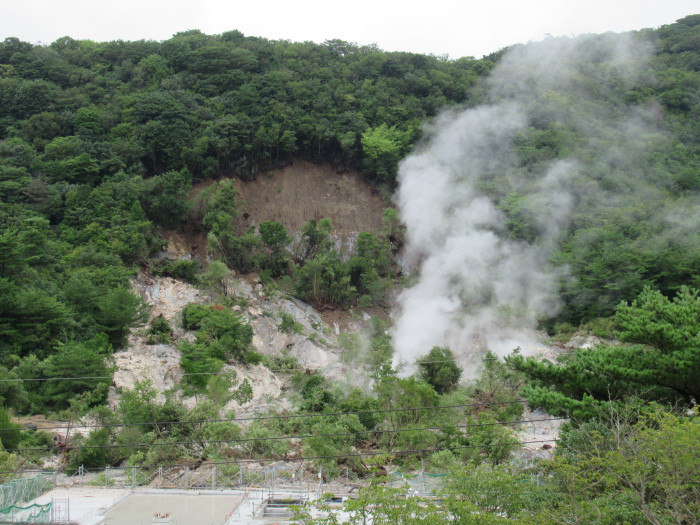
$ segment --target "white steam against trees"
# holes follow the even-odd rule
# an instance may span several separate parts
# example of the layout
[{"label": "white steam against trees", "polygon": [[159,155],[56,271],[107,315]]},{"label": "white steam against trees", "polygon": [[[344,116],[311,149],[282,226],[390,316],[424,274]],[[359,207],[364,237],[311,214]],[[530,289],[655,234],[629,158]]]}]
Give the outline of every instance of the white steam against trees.
[{"label": "white steam against trees", "polygon": [[[470,376],[469,361],[488,348],[502,355],[533,341],[532,331],[539,317],[555,315],[562,304],[558,294],[560,280],[569,278],[566,267],[555,267],[550,260],[578,208],[613,207],[625,192],[610,191],[592,173],[604,164],[603,173],[621,169],[651,142],[664,139],[653,127],[654,108],[622,104],[612,107],[607,100],[609,92],[640,80],[650,49],[627,35],[606,35],[567,39],[554,39],[509,50],[483,87],[483,103],[474,108],[444,114],[425,130],[425,140],[399,167],[399,189],[395,197],[407,230],[407,258],[418,281],[402,293],[393,335],[397,362],[412,362],[435,346],[449,346]],[[566,129],[574,132],[577,153],[569,157],[561,151],[549,161],[527,163],[517,142],[533,130]],[[502,207],[514,195],[533,230],[530,239],[514,240]]]}]

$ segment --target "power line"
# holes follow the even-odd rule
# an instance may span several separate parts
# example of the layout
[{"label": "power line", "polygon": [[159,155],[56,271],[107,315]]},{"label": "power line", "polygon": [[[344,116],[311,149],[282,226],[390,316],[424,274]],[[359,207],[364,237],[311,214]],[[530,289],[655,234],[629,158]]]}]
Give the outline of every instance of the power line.
[{"label": "power line", "polygon": [[[74,446],[66,445],[65,450],[132,448],[146,448],[166,446],[192,445],[234,443],[282,440],[355,436],[359,435],[427,431],[431,431],[451,429],[464,429],[478,427],[505,425],[514,425],[547,421],[563,420],[567,418],[546,418],[534,420],[523,420],[508,422],[497,422],[443,426],[400,429],[367,430],[363,431],[325,434],[314,434],[283,436],[274,436],[250,438],[239,438],[220,440],[193,440],[174,442],[120,444],[98,445],[78,445]],[[33,447],[31,448],[13,448],[4,449],[8,452],[45,451],[52,450],[44,447]]]},{"label": "power line", "polygon": [[[11,382],[34,382],[57,381],[99,380],[100,379],[113,379],[113,375],[107,376],[88,376],[66,377],[34,378],[22,378],[0,379],[0,383]],[[225,371],[213,372],[183,373],[182,377],[208,375],[222,375],[232,370],[223,370]],[[308,367],[305,368],[267,369],[271,372],[287,372],[312,370]],[[379,368],[388,365],[380,364],[360,364],[359,366],[374,368]],[[451,362],[455,362],[448,360],[440,360],[436,361],[431,361],[421,362],[421,364],[433,364]],[[401,366],[409,363],[400,363]],[[318,371],[322,369],[312,369]],[[329,368],[329,365],[324,368]]]},{"label": "power line", "polygon": [[[522,441],[515,441],[511,442],[479,445],[465,445],[453,447],[435,447],[420,449],[401,450],[389,452],[362,452],[341,454],[283,458],[249,458],[227,461],[207,462],[201,464],[205,466],[227,465],[244,463],[275,462],[292,462],[313,460],[320,459],[337,459],[351,457],[377,456],[384,455],[389,456],[405,454],[413,454],[427,452],[449,451],[478,448],[486,448],[555,442],[557,439],[543,439],[545,440]],[[180,463],[157,465],[148,468],[152,469],[167,468],[190,467],[192,462],[188,463]],[[33,469],[21,471],[25,473],[42,473],[47,470]],[[96,472],[106,470],[103,468],[88,468],[83,471],[94,471]],[[60,469],[49,472],[72,472],[76,469]],[[20,471],[1,471],[0,474],[14,474]],[[125,470],[144,467],[134,467],[121,467]]]},{"label": "power line", "polygon": [[108,379],[112,379],[112,376],[86,376],[82,377],[66,377],[44,378],[22,378],[4,379],[0,379],[0,382],[33,382],[54,381],[63,380],[67,381],[72,380],[87,380]]},{"label": "power line", "polygon": [[[512,400],[514,401],[491,402],[437,406],[415,407],[353,411],[341,412],[319,413],[294,414],[271,416],[256,416],[236,418],[209,419],[193,420],[167,421],[136,422],[128,423],[109,423],[101,425],[84,425],[76,424],[58,425],[39,430],[71,429],[80,428],[106,428],[155,425],[153,426],[198,423],[232,422],[247,421],[310,418],[328,417],[335,416],[401,412],[407,411],[432,410],[456,408],[479,407],[488,407],[496,405],[502,405],[520,403],[527,403],[527,400]],[[16,426],[12,428],[2,428],[0,431],[22,430]]]}]

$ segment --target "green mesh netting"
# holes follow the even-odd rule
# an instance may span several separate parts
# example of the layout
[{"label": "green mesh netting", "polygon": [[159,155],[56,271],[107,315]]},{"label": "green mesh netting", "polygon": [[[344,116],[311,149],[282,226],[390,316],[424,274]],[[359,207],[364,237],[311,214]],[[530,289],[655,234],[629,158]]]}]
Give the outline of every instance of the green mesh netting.
[{"label": "green mesh netting", "polygon": [[24,507],[13,505],[0,509],[0,519],[4,521],[27,523],[49,523],[51,518],[52,502],[43,505],[35,504]]}]

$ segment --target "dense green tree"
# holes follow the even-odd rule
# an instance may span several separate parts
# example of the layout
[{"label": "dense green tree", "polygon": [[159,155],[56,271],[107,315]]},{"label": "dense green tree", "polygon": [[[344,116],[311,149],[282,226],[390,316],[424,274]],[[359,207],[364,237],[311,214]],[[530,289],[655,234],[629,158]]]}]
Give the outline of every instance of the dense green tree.
[{"label": "dense green tree", "polygon": [[351,284],[358,292],[360,305],[367,306],[381,302],[385,291],[391,284],[389,278],[392,274],[392,262],[390,246],[385,237],[381,236],[376,237],[369,233],[361,232],[356,242],[354,255],[347,262],[351,278]]},{"label": "dense green tree", "polygon": [[84,447],[77,447],[70,452],[67,465],[67,469],[71,472],[75,472],[80,467],[96,469],[104,468],[109,465],[109,450],[108,446],[110,435],[109,429],[104,428],[93,431],[86,439],[79,435],[73,437],[73,443],[77,445],[84,445]]},{"label": "dense green tree", "polygon": [[97,303],[96,323],[109,337],[111,343],[116,346],[123,344],[130,328],[144,323],[147,319],[149,310],[148,305],[139,297],[135,295],[129,290],[121,288],[117,288],[107,292],[104,296],[100,297]]},{"label": "dense green tree", "polygon": [[260,259],[260,267],[270,272],[271,277],[277,277],[288,273],[291,260],[287,247],[292,241],[287,231],[280,222],[264,221],[258,226],[260,238],[262,245],[262,253]]},{"label": "dense green tree", "polygon": [[[423,122],[449,105],[472,106],[487,98],[479,82],[504,56],[503,50],[481,60],[396,53],[336,40],[322,44],[273,41],[233,32],[210,36],[195,30],[180,33],[163,42],[94,42],[64,37],[49,45],[27,43],[11,37],[0,43],[0,323],[0,374],[5,379],[44,379],[66,373],[66,362],[83,357],[86,366],[98,367],[108,351],[94,340],[121,344],[130,330],[144,319],[144,307],[128,286],[135,267],[163,246],[155,227],[181,228],[189,209],[186,199],[193,181],[236,176],[247,180],[299,157],[364,170],[369,178],[391,192],[398,163],[413,147]],[[512,361],[530,375],[529,399],[578,416],[595,417],[594,407],[636,392],[655,400],[687,403],[697,397],[696,294],[681,287],[700,285],[698,232],[692,220],[700,187],[698,152],[698,14],[672,24],[631,34],[638,46],[656,45],[642,75],[622,81],[606,58],[588,64],[572,78],[573,95],[548,91],[544,111],[514,137],[510,153],[518,162],[509,173],[489,172],[477,188],[496,203],[505,218],[503,234],[532,245],[542,242],[543,213],[552,203],[531,176],[565,158],[574,158],[578,166],[566,184],[578,194],[580,207],[556,239],[551,264],[568,267],[572,278],[561,280],[563,311],[556,320],[572,323],[613,314],[618,303],[640,297],[635,304],[617,308],[618,336],[634,346],[611,346],[575,351],[561,366],[536,366],[516,356]],[[192,209],[193,227],[206,229],[213,261],[238,271],[265,270],[270,277],[292,272],[297,295],[322,307],[380,304],[395,269],[390,260],[402,244],[397,212],[387,214],[384,231],[360,235],[354,254],[347,258],[333,251],[330,220],[309,221],[292,253],[298,269],[290,269],[284,247],[290,243],[283,225],[271,222],[243,233],[239,230],[237,194],[232,180],[220,180],[201,192]],[[445,399],[512,400],[520,379],[497,360],[484,361],[482,377],[474,384],[441,397],[429,383],[392,376],[390,337],[382,331],[373,335],[369,361],[382,366],[376,374],[378,400],[347,396],[329,385],[308,383],[301,403],[309,410],[438,403]],[[229,359],[256,360],[245,345],[246,329],[203,308],[188,307],[185,317],[198,339],[182,352],[189,369],[211,371]],[[68,382],[4,382],[4,404],[16,411],[63,409],[77,399]],[[408,432],[391,447],[474,444],[479,452],[460,459],[481,461],[500,435],[473,430],[463,433]],[[142,455],[137,463],[150,465],[200,454],[199,448],[174,445],[184,436],[154,423],[140,438],[167,444]],[[148,421],[183,419],[186,410],[171,399],[157,403],[154,392],[142,388]],[[465,499],[455,498],[451,516],[467,521],[502,518]],[[83,459],[98,465],[136,455],[130,429],[113,436],[95,435],[95,444],[118,439],[128,454]],[[620,119],[625,114],[656,128],[640,148]],[[413,421],[371,416],[359,418],[365,428],[403,428]],[[99,402],[103,385],[78,384],[80,404]],[[489,425],[517,416],[504,410],[478,415]],[[279,426],[251,426],[250,436],[279,436]],[[268,453],[284,454],[288,444],[256,443]],[[639,514],[610,514],[610,521],[635,521]],[[237,437],[236,427],[215,428],[219,435]],[[613,200],[599,199],[599,189],[612,192]],[[509,503],[500,503],[510,517],[516,514]],[[591,141],[589,130],[607,130]],[[611,142],[630,154],[618,156]],[[518,478],[518,485],[532,488],[526,479]],[[126,406],[135,397],[125,391]],[[583,124],[568,116],[582,114]]]},{"label": "dense green tree", "polygon": [[225,364],[224,356],[219,352],[211,352],[205,344],[184,342],[179,345],[179,349],[181,353],[180,362],[180,366],[187,375],[187,379],[186,383],[198,388],[202,389],[206,386],[208,377],[212,374],[220,372]]},{"label": "dense green tree", "polygon": [[141,59],[136,66],[135,75],[135,82],[150,88],[158,88],[164,79],[172,75],[173,71],[165,58],[155,53]]},{"label": "dense green tree", "polygon": [[523,405],[517,401],[521,399],[519,391],[524,381],[524,375],[514,370],[489,350],[484,356],[479,371],[479,377],[470,385],[473,389],[474,401],[488,405],[498,420],[503,421],[521,417],[524,410]]},{"label": "dense green tree", "polygon": [[152,177],[146,181],[146,188],[141,199],[141,204],[147,217],[154,222],[167,228],[175,228],[181,225],[185,220],[190,207],[187,198],[187,193],[191,184],[191,175],[185,170],[180,171],[169,171],[160,175]]},{"label": "dense green tree", "polygon": [[455,362],[454,356],[449,348],[441,347],[437,347],[432,348],[428,354],[416,360],[416,364],[418,367],[419,377],[433,387],[438,394],[444,394],[449,392],[456,388],[462,373],[461,369]]},{"label": "dense green tree", "polygon": [[0,368],[0,377],[3,381],[0,384],[0,405],[12,410],[16,413],[21,413],[25,412],[29,404],[29,400],[28,395],[24,387],[24,383],[20,377],[15,371],[10,371],[4,366]]},{"label": "dense green tree", "polygon": [[207,316],[210,306],[194,303],[189,303],[181,310],[182,324],[183,328],[191,330],[195,330],[200,328],[202,319]]},{"label": "dense green tree", "polygon": [[336,253],[321,254],[309,261],[295,273],[295,295],[320,307],[335,307],[346,304],[351,300],[356,290],[350,283],[351,279],[347,266]]},{"label": "dense green tree", "polygon": [[691,417],[675,415],[646,405],[642,413],[633,412],[627,408],[619,410],[608,407],[597,412],[594,420],[564,433],[559,454],[550,462],[545,463],[543,473],[547,479],[548,501],[536,518],[554,523],[571,522],[630,523],[692,523],[697,516],[699,496],[697,480],[699,421],[696,414]]},{"label": "dense green tree", "polygon": [[365,158],[365,166],[372,173],[376,173],[379,179],[391,180],[395,177],[397,170],[399,160],[404,156],[407,151],[407,146],[410,141],[410,135],[397,129],[396,125],[389,127],[383,122],[381,125],[375,128],[370,128],[365,131],[362,136],[362,145]]},{"label": "dense green tree", "polygon": [[[390,374],[377,382],[374,387],[380,407],[388,409],[399,407],[427,407],[438,406],[439,396],[431,385],[413,376],[406,378],[400,378]],[[387,415],[385,422],[396,428],[428,422],[433,415],[430,410],[413,410],[411,411],[398,411]]]},{"label": "dense green tree", "polygon": [[618,334],[622,340],[638,344],[632,345],[600,345],[594,348],[578,349],[557,364],[516,355],[507,358],[508,363],[531,379],[531,384],[522,391],[532,405],[544,407],[552,413],[569,413],[580,419],[593,416],[596,406],[612,399],[619,401],[633,394],[649,400],[689,404],[700,395],[696,379],[700,370],[700,301],[697,291],[684,287],[671,302],[659,292],[646,288],[632,304],[619,304],[615,318],[619,326]]},{"label": "dense green tree", "polygon": [[[439,498],[423,499],[412,493],[414,489],[408,484],[398,488],[384,476],[375,477],[360,490],[358,497],[349,499],[342,507],[348,523],[387,523],[450,522],[470,524],[495,523],[559,524],[564,523],[692,523],[697,515],[698,493],[696,480],[698,418],[683,418],[657,411],[645,419],[635,423],[615,418],[596,424],[595,428],[579,429],[576,444],[562,447],[553,459],[527,466],[515,464],[452,466],[437,491]],[[313,519],[308,507],[300,508],[294,519],[301,523],[316,524],[336,524],[339,516],[321,504]],[[387,460],[379,457],[373,463]]]},{"label": "dense green tree", "polygon": [[303,226],[300,246],[296,250],[297,257],[304,261],[313,259],[316,255],[329,252],[333,246],[330,236],[333,227],[330,219],[324,218],[319,221],[312,219]]},{"label": "dense green tree", "polygon": [[[320,420],[311,427],[312,434],[329,435],[333,437],[312,437],[305,440],[304,451],[307,456],[331,456],[345,454],[351,454],[353,450],[353,445],[358,443],[361,436],[355,433],[361,432],[365,429],[356,414],[342,415],[333,421]],[[334,477],[341,473],[338,463],[333,457],[326,459],[315,460],[315,464],[320,467],[327,476]],[[355,458],[349,457],[345,460],[346,469],[348,465],[358,464],[359,460]]]},{"label": "dense green tree", "polygon": [[0,445],[4,449],[17,449],[20,441],[20,426],[12,423],[10,411],[4,407],[0,407],[0,433]]},{"label": "dense green tree", "polygon": [[223,407],[231,400],[235,400],[242,405],[252,400],[252,388],[248,380],[245,379],[239,383],[236,372],[231,370],[224,373],[211,376],[207,382],[207,394],[209,401],[218,406]]},{"label": "dense green tree", "polygon": [[[72,398],[80,394],[87,395],[86,401],[88,406],[100,404],[106,399],[109,387],[112,383],[111,377],[113,370],[108,365],[106,361],[111,355],[112,350],[106,337],[98,337],[90,341],[82,343],[71,342],[59,348],[57,352],[46,359],[42,365],[42,374],[46,379],[41,388],[41,395],[45,406],[56,410],[68,407]],[[61,378],[78,378],[80,379],[57,380]]]},{"label": "dense green tree", "polygon": [[202,319],[197,336],[198,341],[208,345],[213,352],[220,353],[227,359],[242,359],[252,342],[253,334],[252,327],[246,323],[236,314],[229,309],[211,308],[207,316]]},{"label": "dense green tree", "polygon": [[[203,226],[210,232],[207,238],[209,251],[223,262],[230,268],[242,271],[251,271],[257,268],[259,263],[259,252],[261,245],[261,238],[255,235],[255,227],[251,227],[244,235],[237,235],[236,222],[238,211],[236,199],[237,195],[233,179],[216,183],[200,196],[199,202],[194,206],[200,210]],[[272,234],[269,240],[273,240]]]},{"label": "dense green tree", "polygon": [[332,224],[327,218],[319,221],[312,219],[302,227],[301,238],[293,249],[295,258],[302,266],[295,271],[295,294],[303,299],[320,305],[336,307],[357,302],[362,306],[369,306],[380,303],[390,283],[389,278],[392,274],[391,250],[387,239],[383,236],[376,237],[368,232],[359,233],[353,256],[348,260],[343,260],[340,253],[335,251],[331,236]]},{"label": "dense green tree", "polygon": [[65,339],[66,334],[71,332],[74,323],[68,308],[55,297],[47,294],[43,291],[30,288],[21,288],[5,279],[1,279],[0,285],[3,301],[0,307],[0,331],[3,335],[3,342],[15,355],[26,355],[33,351],[43,357],[49,355],[58,342]]},{"label": "dense green tree", "polygon": [[218,305],[207,306],[190,303],[182,310],[183,326],[188,329],[197,329],[196,340],[193,344],[186,341],[180,344],[179,348],[182,353],[180,365],[188,375],[187,382],[202,390],[208,384],[209,378],[208,374],[219,372],[228,361],[255,363],[260,362],[260,356],[250,349],[254,330],[229,308]]},{"label": "dense green tree", "polygon": [[232,274],[231,270],[222,262],[218,261],[211,261],[209,264],[207,269],[202,276],[202,284],[215,295],[228,296],[228,291],[229,279]]}]

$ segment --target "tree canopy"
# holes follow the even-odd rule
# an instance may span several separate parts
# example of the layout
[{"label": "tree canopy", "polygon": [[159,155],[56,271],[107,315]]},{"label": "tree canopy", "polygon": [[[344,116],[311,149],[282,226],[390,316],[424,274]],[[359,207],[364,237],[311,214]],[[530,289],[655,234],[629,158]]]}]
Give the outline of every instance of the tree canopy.
[{"label": "tree canopy", "polygon": [[619,327],[617,334],[620,340],[635,344],[616,345],[604,344],[591,348],[579,348],[563,358],[560,364],[516,355],[508,358],[509,364],[526,374],[533,382],[522,391],[533,406],[541,406],[554,413],[571,415],[583,419],[593,416],[597,405],[608,402],[619,402],[632,396],[648,400],[676,404],[680,402],[689,405],[700,397],[697,378],[700,371],[700,299],[698,291],[683,287],[672,301],[657,291],[646,288],[632,304],[622,303],[617,307],[615,319]]}]

